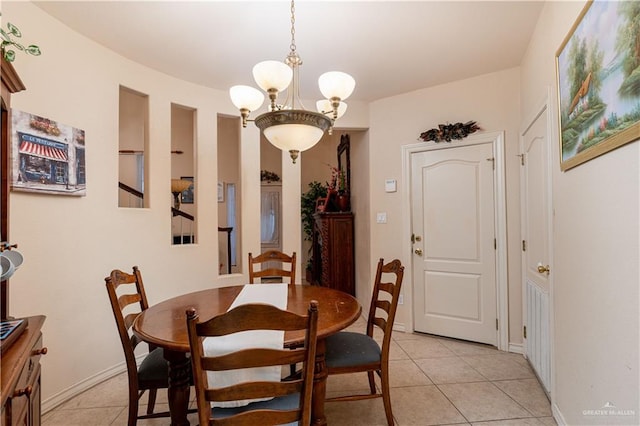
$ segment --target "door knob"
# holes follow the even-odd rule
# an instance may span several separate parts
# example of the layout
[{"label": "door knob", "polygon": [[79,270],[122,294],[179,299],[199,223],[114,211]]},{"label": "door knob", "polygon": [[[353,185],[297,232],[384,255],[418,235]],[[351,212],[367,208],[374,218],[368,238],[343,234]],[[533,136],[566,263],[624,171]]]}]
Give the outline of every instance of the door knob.
[{"label": "door knob", "polygon": [[546,273],[548,275],[550,271],[549,266],[550,265],[543,266],[540,262],[537,267],[537,271],[542,274],[542,273]]},{"label": "door knob", "polygon": [[422,256],[422,249],[418,248],[414,250],[414,253],[420,256]]}]

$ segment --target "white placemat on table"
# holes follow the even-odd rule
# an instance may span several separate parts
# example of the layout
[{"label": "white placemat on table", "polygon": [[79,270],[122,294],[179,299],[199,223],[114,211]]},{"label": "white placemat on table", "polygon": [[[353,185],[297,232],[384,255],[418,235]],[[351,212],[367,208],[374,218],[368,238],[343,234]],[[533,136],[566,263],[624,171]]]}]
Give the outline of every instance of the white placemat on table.
[{"label": "white placemat on table", "polygon": [[[251,330],[218,337],[208,337],[204,339],[203,344],[205,356],[220,356],[228,353],[251,348],[265,348],[282,349],[284,341],[284,331],[270,330]],[[272,305],[282,310],[286,309],[287,305],[288,285],[284,283],[273,283],[269,284],[253,284],[245,285],[228,310],[243,304],[256,303],[263,303]],[[223,371],[207,372],[209,386],[217,388],[225,387],[244,382],[259,381],[281,381],[281,367],[275,366],[273,367],[261,367]],[[246,405],[252,402],[271,399],[272,398],[246,400],[211,403],[213,407],[237,407]]]}]

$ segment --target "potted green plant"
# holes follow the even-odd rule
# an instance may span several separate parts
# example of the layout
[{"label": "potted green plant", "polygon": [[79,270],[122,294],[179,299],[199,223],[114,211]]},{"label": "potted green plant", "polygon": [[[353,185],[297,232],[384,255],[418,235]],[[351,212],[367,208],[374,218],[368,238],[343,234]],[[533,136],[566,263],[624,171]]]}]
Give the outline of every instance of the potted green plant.
[{"label": "potted green plant", "polygon": [[[313,181],[308,184],[309,188],[306,192],[302,193],[301,200],[301,217],[304,236],[304,241],[312,241],[314,215],[316,211],[316,203],[318,198],[325,197],[327,196],[327,186],[317,181]],[[306,269],[307,271],[311,269],[312,264],[311,245],[308,252],[309,254],[309,258],[306,265]]]},{"label": "potted green plant", "polygon": [[25,46],[11,37],[20,38],[22,37],[20,30],[14,25],[7,21],[7,30],[0,28],[0,40],[1,38],[0,49],[4,60],[8,62],[13,62],[15,58],[15,50],[22,51],[30,55],[39,56],[41,53],[39,46],[35,45],[31,45]]}]

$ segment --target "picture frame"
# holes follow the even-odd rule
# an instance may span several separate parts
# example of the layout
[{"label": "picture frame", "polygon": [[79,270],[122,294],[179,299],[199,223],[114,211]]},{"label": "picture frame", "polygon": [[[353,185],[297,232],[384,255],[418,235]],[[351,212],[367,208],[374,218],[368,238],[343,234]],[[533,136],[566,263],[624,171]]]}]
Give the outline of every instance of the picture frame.
[{"label": "picture frame", "polygon": [[53,119],[18,110],[12,108],[11,115],[12,132],[11,137],[11,159],[10,163],[11,177],[11,190],[47,194],[70,196],[86,196],[85,131],[81,129],[59,122]]},{"label": "picture frame", "polygon": [[225,188],[224,182],[218,182],[217,191],[217,200],[219,203],[223,203],[224,201],[224,186]]},{"label": "picture frame", "polygon": [[189,188],[183,191],[181,195],[181,203],[184,204],[193,204],[194,202],[194,177],[190,176],[183,176],[179,179],[189,181],[193,182],[192,183],[189,187]]},{"label": "picture frame", "polygon": [[556,53],[556,79],[558,99],[560,164],[561,170],[565,171],[640,138],[640,67],[635,67],[632,50],[640,48],[637,44],[640,30],[632,25],[634,2],[616,2],[593,0],[587,3]]}]

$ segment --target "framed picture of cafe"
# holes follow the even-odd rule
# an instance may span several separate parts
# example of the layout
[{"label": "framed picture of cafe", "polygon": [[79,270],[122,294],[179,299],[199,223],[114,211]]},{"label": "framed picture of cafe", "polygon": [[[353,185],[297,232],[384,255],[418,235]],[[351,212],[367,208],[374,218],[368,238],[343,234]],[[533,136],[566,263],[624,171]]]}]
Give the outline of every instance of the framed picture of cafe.
[{"label": "framed picture of cafe", "polygon": [[29,113],[12,109],[12,126],[11,189],[15,191],[22,191],[75,196],[86,196],[85,131],[80,129]]}]

